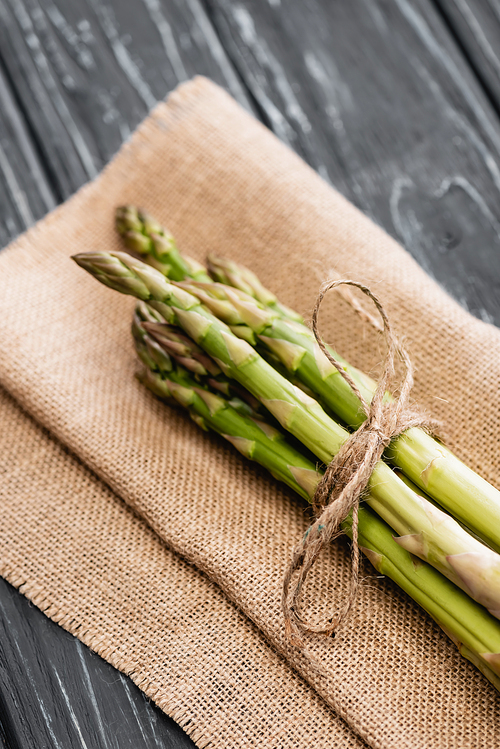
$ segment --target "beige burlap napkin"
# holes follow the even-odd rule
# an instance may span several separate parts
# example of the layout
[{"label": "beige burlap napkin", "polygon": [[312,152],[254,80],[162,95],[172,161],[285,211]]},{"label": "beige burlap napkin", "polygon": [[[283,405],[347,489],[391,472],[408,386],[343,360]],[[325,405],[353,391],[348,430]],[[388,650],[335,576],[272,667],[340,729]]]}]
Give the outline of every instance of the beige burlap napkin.
[{"label": "beige burlap napkin", "polygon": [[[265,647],[258,631],[202,576],[172,554],[84,468],[77,493],[64,480],[65,466],[77,462],[58,445],[60,464],[47,471],[31,469],[29,440],[20,439],[17,453],[7,461],[9,512],[1,530],[3,573],[39,603],[49,601],[48,612],[130,674],[173,716],[190,727],[200,746],[303,746],[306,740],[321,746],[356,746],[356,740],[305,685],[305,681],[372,747],[496,747],[500,704],[495,690],[464,660],[431,620],[387,581],[367,576],[348,626],[332,641],[312,638],[304,654],[290,649],[285,641],[279,605],[282,575],[291,550],[308,525],[304,505],[217,439],[201,434],[184,416],[155,401],[133,378],[135,364],[128,329],[133,301],[100,286],[67,259],[71,253],[118,246],[112,227],[112,207],[127,201],[147,207],[171,228],[183,250],[201,259],[209,249],[248,263],[287,302],[306,314],[329,267],[367,282],[381,297],[398,330],[406,335],[417,370],[416,398],[443,420],[456,451],[493,483],[500,483],[500,459],[495,435],[499,434],[500,331],[471,318],[444,294],[394,241],[358,212],[213,84],[198,78],[178,90],[150,116],[101,177],[16,242],[0,259],[0,383],[19,404],[130,506],[168,546],[205,573],[257,627],[271,647]],[[353,364],[369,369],[380,355],[378,340],[341,298],[333,297],[322,312],[324,333]],[[346,546],[339,545],[321,560],[310,588],[309,607],[319,613],[330,604],[332,592],[346,590],[349,570]],[[200,655],[169,669],[186,643],[196,641]],[[329,676],[317,674],[311,659],[321,660]],[[295,676],[275,654],[279,652],[302,677]],[[190,697],[203,694],[203,711]],[[245,678],[255,685],[243,698]],[[142,584],[149,604],[141,609]],[[172,620],[172,644],[164,632]],[[245,735],[236,732],[242,718]]]},{"label": "beige burlap napkin", "polygon": [[183,727],[199,747],[271,747],[291,749],[306,746],[313,740],[321,747],[362,749],[365,745],[327,705],[268,645],[260,632],[208,578],[165,547],[157,535],[87,468],[22,410],[5,391],[0,388],[0,501],[2,521],[0,527],[0,573],[32,600],[44,612],[133,679],[143,691]]}]

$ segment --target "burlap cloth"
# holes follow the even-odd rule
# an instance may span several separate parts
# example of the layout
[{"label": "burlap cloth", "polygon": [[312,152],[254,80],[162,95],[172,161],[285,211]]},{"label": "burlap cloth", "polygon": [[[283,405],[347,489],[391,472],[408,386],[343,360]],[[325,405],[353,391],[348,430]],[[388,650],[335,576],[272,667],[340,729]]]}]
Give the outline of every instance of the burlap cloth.
[{"label": "burlap cloth", "polygon": [[[500,702],[495,691],[459,654],[437,626],[389,582],[376,578],[369,564],[350,623],[334,641],[312,638],[303,655],[286,647],[279,604],[282,574],[292,549],[308,524],[304,504],[214,436],[206,437],[180,412],[164,407],[134,380],[135,360],[128,329],[133,301],[99,285],[67,259],[73,252],[118,247],[111,214],[115,205],[130,201],[148,208],[171,228],[183,249],[201,260],[209,249],[249,264],[285,302],[307,313],[330,266],[369,284],[381,298],[398,330],[405,333],[417,371],[416,397],[444,422],[458,453],[492,482],[500,483],[500,331],[470,317],[441,291],[394,241],[372,224],[213,84],[198,78],[177,91],[149,117],[102,175],[14,243],[0,258],[0,384],[6,389],[1,399],[1,573],[49,615],[123,671],[187,730],[200,747],[361,747],[364,741],[374,747],[499,747]],[[354,364],[369,369],[380,354],[378,339],[337,295],[326,303],[322,316],[324,335]],[[345,591],[349,568],[347,544],[339,544],[320,563],[309,592],[309,607],[319,615],[331,601],[332,587]],[[310,658],[321,660],[330,677],[318,677]]]}]

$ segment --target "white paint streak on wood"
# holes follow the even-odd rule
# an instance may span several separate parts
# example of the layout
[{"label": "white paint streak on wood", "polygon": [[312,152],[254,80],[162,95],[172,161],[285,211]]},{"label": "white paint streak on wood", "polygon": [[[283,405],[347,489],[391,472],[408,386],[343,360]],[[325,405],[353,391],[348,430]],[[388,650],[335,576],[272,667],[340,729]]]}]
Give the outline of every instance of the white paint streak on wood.
[{"label": "white paint streak on wood", "polygon": [[415,61],[415,69],[421,77],[427,84],[441,107],[441,112],[447,116],[449,120],[453,122],[455,126],[476,149],[480,155],[495,184],[496,188],[500,191],[500,170],[497,161],[484,141],[473,126],[469,122],[456,108],[450,104],[441,87],[435,78],[422,63]]},{"label": "white paint streak on wood", "polygon": [[422,234],[423,228],[412,209],[406,209],[403,218],[400,211],[400,202],[405,192],[415,188],[414,182],[406,175],[396,177],[393,182],[389,200],[390,213],[393,225],[404,247],[409,250],[411,247],[411,254],[418,259],[418,262],[431,277],[435,278],[431,265],[428,261],[425,253],[420,251],[416,238]]},{"label": "white paint streak on wood", "polygon": [[164,50],[176,77],[179,82],[187,80],[188,76],[180,55],[171,27],[162,11],[159,0],[143,0],[144,4],[147,9],[151,19],[157,30],[160,36]]},{"label": "white paint streak on wood", "polygon": [[268,70],[272,77],[277,90],[281,97],[283,102],[286,116],[295,122],[305,135],[309,134],[312,128],[308,118],[299,103],[288,80],[284,69],[271,52],[264,40],[258,36],[253,19],[247,9],[240,5],[234,6],[226,3],[226,7],[235,21],[242,39],[254,55],[256,60],[263,69]]},{"label": "white paint streak on wood", "polygon": [[88,749],[88,746],[84,739],[83,734],[72,705],[68,695],[61,679],[55,667],[52,665],[52,669],[55,675],[70,717],[75,728],[77,734],[79,738],[83,749]]},{"label": "white paint streak on wood", "polygon": [[435,197],[439,199],[445,196],[452,186],[456,186],[462,189],[479,208],[481,212],[491,225],[500,239],[500,223],[495,217],[485,201],[475,186],[470,183],[464,176],[455,176],[446,178],[435,192]]},{"label": "white paint streak on wood", "polygon": [[218,65],[226,81],[229,90],[235,99],[246,108],[249,109],[248,99],[241,84],[238,79],[223,47],[204,9],[199,0],[184,0],[189,9],[214,60]]},{"label": "white paint streak on wood", "polygon": [[315,53],[311,51],[307,51],[304,55],[304,60],[306,68],[309,74],[318,84],[328,102],[326,109],[327,113],[331,119],[335,130],[345,133],[345,129],[342,117],[342,112],[354,109],[354,103],[350,91],[342,80],[336,67],[331,59],[327,60],[328,70]]},{"label": "white paint streak on wood", "polygon": [[[63,748],[57,739],[52,727],[52,718],[51,714],[47,709],[39,692],[36,686],[37,682],[33,674],[30,663],[20,648],[15,637],[13,637],[12,642],[18,654],[19,660],[23,664],[23,668],[27,675],[38,705],[42,714],[48,731],[52,741],[54,749],[63,749]],[[0,607],[4,613],[5,610],[0,601]],[[7,623],[8,621],[8,617],[6,617]]]},{"label": "white paint streak on wood", "polygon": [[[52,209],[56,204],[55,197],[34,151],[32,143],[28,134],[25,121],[21,117],[13,99],[9,88],[6,83],[2,74],[0,72],[0,100],[4,116],[8,119],[15,133],[18,144],[31,178],[39,194],[46,211]],[[25,227],[34,221],[31,210],[28,206],[28,211],[24,213],[26,217],[30,217],[29,221],[25,221]]]},{"label": "white paint streak on wood", "polygon": [[109,42],[114,55],[120,67],[133,87],[142,99],[148,109],[152,109],[156,105],[157,100],[147,83],[143,78],[138,66],[137,66],[118,33],[116,20],[112,11],[108,6],[98,0],[89,0],[100,22],[102,28]]},{"label": "white paint streak on wood", "polygon": [[46,9],[47,15],[52,24],[59,32],[73,51],[77,62],[85,70],[90,70],[95,69],[96,65],[93,55],[85,43],[83,43],[81,36],[74,30],[64,17],[57,6],[53,5],[49,5]]},{"label": "white paint streak on wood", "polygon": [[143,725],[143,721],[140,717],[134,700],[131,694],[130,690],[130,686],[127,678],[120,672],[120,679],[124,687],[125,692],[138,726],[143,739],[146,742],[148,738],[144,730]]},{"label": "white paint streak on wood", "polygon": [[75,639],[75,643],[76,649],[81,666],[82,672],[88,695],[90,699],[96,718],[96,724],[98,733],[100,734],[103,741],[103,748],[108,742],[100,710],[92,682],[84,655],[84,645],[77,639]]},{"label": "white paint streak on wood", "polygon": [[32,57],[45,87],[58,114],[74,145],[88,178],[94,178],[98,172],[93,157],[72,116],[63,98],[60,93],[47,58],[37,35],[31,18],[20,0],[10,0],[12,9],[25,35],[25,40],[32,53]]},{"label": "white paint streak on wood", "polygon": [[444,68],[462,95],[493,144],[500,156],[500,138],[498,127],[492,122],[485,109],[485,102],[478,99],[474,89],[464,77],[463,73],[457,66],[453,59],[435,37],[425,20],[407,0],[395,0],[402,14],[417,33],[422,42],[432,55]]},{"label": "white paint streak on wood", "polygon": [[25,192],[21,188],[18,182],[4,150],[0,144],[0,168],[5,177],[5,181],[10,192],[14,203],[25,227],[32,225],[35,220],[28,203]]},{"label": "white paint streak on wood", "polygon": [[492,9],[496,16],[499,21],[500,21],[500,1],[498,0],[487,0],[487,5]]},{"label": "white paint streak on wood", "polygon": [[459,9],[473,36],[477,41],[482,53],[494,69],[500,76],[500,59],[491,45],[481,25],[478,21],[473,12],[465,0],[454,0],[455,5]]},{"label": "white paint streak on wood", "polygon": [[[342,152],[348,173],[346,178],[356,197],[365,212],[369,211],[365,198],[368,184],[371,180],[369,175],[362,167],[359,156],[352,142],[352,137],[344,125],[344,115],[349,114],[351,118],[355,117],[356,104],[349,88],[342,78],[332,57],[322,54],[321,50],[315,51],[309,50],[304,53],[305,67],[313,82],[317,84],[319,95],[323,100],[322,105],[326,114],[330,119],[335,132],[335,142],[332,146]],[[331,181],[329,177],[324,176],[325,165],[317,164],[316,169],[327,181]],[[358,176],[363,174],[364,186],[360,184]]]},{"label": "white paint streak on wood", "polygon": [[389,27],[384,16],[373,0],[364,0],[364,4],[374,23],[378,30],[382,35],[386,35],[389,31]]}]

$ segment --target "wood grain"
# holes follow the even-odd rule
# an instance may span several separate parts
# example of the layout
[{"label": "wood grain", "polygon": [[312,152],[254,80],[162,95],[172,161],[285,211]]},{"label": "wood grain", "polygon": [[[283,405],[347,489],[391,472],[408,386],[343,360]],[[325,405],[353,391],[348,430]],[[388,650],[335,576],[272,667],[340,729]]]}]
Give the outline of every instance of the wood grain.
[{"label": "wood grain", "polygon": [[6,746],[16,749],[37,749],[45,747],[52,749],[86,748],[147,749],[170,748],[187,749],[195,746],[177,725],[150,702],[131,681],[46,617],[6,582],[0,578],[0,718]]},{"label": "wood grain", "polygon": [[445,20],[461,47],[463,52],[480,83],[484,88],[497,112],[500,113],[500,3],[496,0],[438,0],[438,6]]},{"label": "wood grain", "polygon": [[101,2],[97,0],[43,0],[0,0],[0,48],[3,62],[58,199],[65,199],[87,180],[95,176],[114,154],[152,107],[180,82],[197,73],[206,75],[225,87],[245,106],[248,101],[199,0],[173,0],[164,5],[157,0]]},{"label": "wood grain", "polygon": [[348,3],[330,3],[317,0],[290,3],[250,1],[208,0],[212,18],[238,70],[268,124],[330,182],[405,245],[418,262],[470,311],[488,321],[500,322],[500,265],[493,262],[500,249],[499,167],[500,133],[498,117],[437,10],[425,0],[354,0]]},{"label": "wood grain", "polygon": [[[0,247],[99,172],[152,106],[181,81],[199,72],[225,86],[245,107],[251,105],[199,1],[170,3],[166,10],[155,0],[146,0],[141,4],[106,5],[96,2],[27,3],[0,1]],[[13,749],[40,747],[132,748],[169,747],[194,747],[182,730],[151,704],[133,683],[41,614],[4,581],[0,580],[0,740]]]},{"label": "wood grain", "polygon": [[56,205],[55,196],[31,138],[28,128],[19,109],[3,72],[0,66],[0,243],[1,247]]}]

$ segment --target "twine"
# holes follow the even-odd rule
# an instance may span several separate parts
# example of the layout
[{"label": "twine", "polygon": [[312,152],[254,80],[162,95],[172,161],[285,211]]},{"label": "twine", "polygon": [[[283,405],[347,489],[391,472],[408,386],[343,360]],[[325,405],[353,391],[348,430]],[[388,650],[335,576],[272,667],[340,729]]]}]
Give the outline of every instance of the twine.
[{"label": "twine", "polygon": [[[307,531],[301,543],[294,551],[283,581],[282,605],[287,636],[295,645],[302,645],[302,634],[317,633],[331,636],[346,620],[357,596],[359,574],[358,513],[360,501],[366,492],[373,469],[392,440],[412,427],[421,427],[431,432],[437,426],[409,408],[409,398],[413,383],[413,367],[408,354],[395,335],[382,304],[369,288],[356,281],[340,279],[327,282],[321,288],[313,311],[312,326],[316,340],[323,353],[349,385],[358,398],[367,418],[344,444],[328,466],[316,490],[312,504],[317,518]],[[387,348],[383,371],[370,404],[365,400],[351,376],[326,348],[318,329],[318,317],[320,306],[327,292],[342,285],[356,287],[372,300],[381,316]],[[341,525],[352,512],[352,545],[350,587],[348,595],[337,613],[321,624],[309,623],[299,612],[300,599],[305,581],[324,547],[344,533]],[[388,401],[383,398],[394,380],[396,355],[401,359],[405,371],[398,399]]]}]

